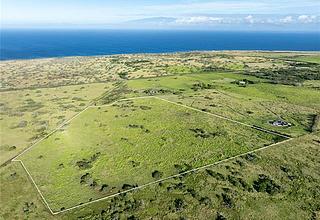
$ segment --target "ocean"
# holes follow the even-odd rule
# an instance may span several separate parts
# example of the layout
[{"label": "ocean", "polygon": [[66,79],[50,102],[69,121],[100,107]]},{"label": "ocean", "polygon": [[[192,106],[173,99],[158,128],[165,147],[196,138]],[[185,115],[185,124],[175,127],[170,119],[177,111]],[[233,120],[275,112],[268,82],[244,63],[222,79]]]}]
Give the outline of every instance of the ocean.
[{"label": "ocean", "polygon": [[153,53],[176,52],[199,50],[251,50],[304,51],[320,51],[320,32],[246,32],[214,31],[197,31],[141,30],[21,30],[1,30],[0,55],[0,60],[26,59],[55,57],[74,56],[106,55],[136,53]]}]

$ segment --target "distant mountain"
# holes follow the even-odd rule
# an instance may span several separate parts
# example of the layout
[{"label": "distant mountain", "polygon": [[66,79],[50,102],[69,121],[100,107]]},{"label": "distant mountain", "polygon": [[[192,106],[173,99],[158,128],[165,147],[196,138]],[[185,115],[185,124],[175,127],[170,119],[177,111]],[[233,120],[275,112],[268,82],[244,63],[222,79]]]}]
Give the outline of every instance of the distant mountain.
[{"label": "distant mountain", "polygon": [[154,25],[152,24],[157,25],[172,23],[175,23],[177,19],[173,17],[152,17],[148,18],[132,20],[125,23],[130,24],[137,24]]}]

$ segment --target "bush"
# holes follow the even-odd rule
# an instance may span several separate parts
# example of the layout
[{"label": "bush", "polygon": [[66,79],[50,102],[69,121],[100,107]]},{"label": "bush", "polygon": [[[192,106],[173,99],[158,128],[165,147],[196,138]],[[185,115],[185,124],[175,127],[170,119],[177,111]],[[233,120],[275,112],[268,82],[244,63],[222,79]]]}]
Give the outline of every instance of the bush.
[{"label": "bush", "polygon": [[197,192],[193,189],[188,188],[187,191],[189,194],[190,192],[190,195],[194,198],[198,196]]},{"label": "bush", "polygon": [[199,201],[201,205],[202,204],[209,206],[207,205],[211,205],[211,199],[208,197],[202,197],[202,199],[201,197]]},{"label": "bush", "polygon": [[192,169],[192,166],[188,164],[184,163],[183,165],[175,164],[174,166],[176,170],[180,173],[183,173],[187,171]]},{"label": "bush", "polygon": [[137,185],[123,184],[122,188],[123,190],[127,190],[137,187]]},{"label": "bush", "polygon": [[179,211],[183,209],[184,205],[184,201],[182,199],[178,198],[174,200],[174,206],[177,212],[178,211]]},{"label": "bush", "polygon": [[206,171],[208,174],[209,175],[217,179],[218,180],[225,180],[225,178],[223,174],[217,172],[211,171],[213,170],[206,169]]},{"label": "bush", "polygon": [[156,170],[152,172],[152,177],[156,179],[160,179],[163,175],[163,173],[157,170]]},{"label": "bush", "polygon": [[226,219],[223,215],[222,213],[217,212],[216,220],[226,220]]},{"label": "bush", "polygon": [[231,198],[228,194],[223,193],[222,195],[223,203],[226,207],[231,208],[233,207],[233,202]]},{"label": "bush", "polygon": [[280,191],[280,186],[278,185],[271,179],[267,176],[263,174],[260,174],[257,180],[254,181],[253,186],[254,189],[259,192],[266,192],[271,195],[272,195]]},{"label": "bush", "polygon": [[99,191],[102,192],[103,192],[107,191],[108,185],[106,184],[102,184],[102,185]]}]

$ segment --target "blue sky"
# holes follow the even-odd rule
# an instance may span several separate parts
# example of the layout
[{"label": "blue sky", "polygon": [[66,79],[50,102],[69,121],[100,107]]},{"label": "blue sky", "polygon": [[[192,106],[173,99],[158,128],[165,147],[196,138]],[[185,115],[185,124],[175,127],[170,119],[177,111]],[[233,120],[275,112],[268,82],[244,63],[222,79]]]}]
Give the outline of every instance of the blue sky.
[{"label": "blue sky", "polygon": [[293,30],[312,30],[319,29],[320,19],[320,0],[218,0],[115,0],[13,0],[1,0],[1,27],[46,27],[101,28],[140,28],[189,29],[250,29]]}]

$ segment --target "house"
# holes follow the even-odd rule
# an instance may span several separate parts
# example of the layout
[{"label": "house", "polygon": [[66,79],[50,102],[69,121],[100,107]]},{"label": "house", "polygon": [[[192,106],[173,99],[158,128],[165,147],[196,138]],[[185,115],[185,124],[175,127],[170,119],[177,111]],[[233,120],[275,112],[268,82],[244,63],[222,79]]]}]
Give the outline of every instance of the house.
[{"label": "house", "polygon": [[246,86],[246,82],[244,81],[240,81],[238,82],[239,86]]},{"label": "house", "polygon": [[274,126],[287,127],[291,126],[291,123],[286,122],[281,120],[274,120],[276,121],[271,121],[271,124]]}]

